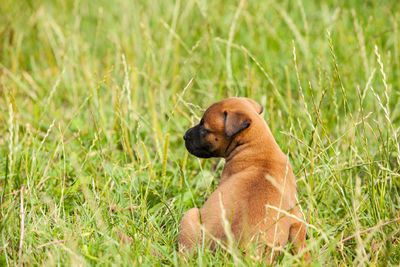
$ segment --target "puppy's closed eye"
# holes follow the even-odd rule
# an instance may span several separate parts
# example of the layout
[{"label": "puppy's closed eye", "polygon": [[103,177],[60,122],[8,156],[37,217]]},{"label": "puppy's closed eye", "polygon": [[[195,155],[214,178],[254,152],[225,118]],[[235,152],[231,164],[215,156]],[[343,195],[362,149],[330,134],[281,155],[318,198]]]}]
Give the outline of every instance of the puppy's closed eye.
[{"label": "puppy's closed eye", "polygon": [[200,134],[204,136],[205,135],[211,132],[210,130],[206,129],[204,127],[200,129]]}]

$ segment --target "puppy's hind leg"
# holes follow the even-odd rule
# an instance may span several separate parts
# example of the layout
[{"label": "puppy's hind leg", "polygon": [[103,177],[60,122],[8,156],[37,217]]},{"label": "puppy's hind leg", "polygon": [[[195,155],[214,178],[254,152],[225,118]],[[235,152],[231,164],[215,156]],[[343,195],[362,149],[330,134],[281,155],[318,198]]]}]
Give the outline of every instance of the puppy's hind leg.
[{"label": "puppy's hind leg", "polygon": [[179,252],[187,252],[191,253],[197,244],[200,243],[201,239],[200,212],[198,208],[193,208],[186,212],[181,221],[179,230],[178,241]]},{"label": "puppy's hind leg", "polygon": [[[289,240],[293,245],[293,249],[296,254],[300,252],[305,248],[306,232],[306,225],[302,222],[297,220],[290,226],[289,235]],[[300,209],[298,207],[291,213],[300,219],[304,218],[303,214]],[[304,258],[307,261],[309,261],[310,257],[309,253],[305,251]]]}]

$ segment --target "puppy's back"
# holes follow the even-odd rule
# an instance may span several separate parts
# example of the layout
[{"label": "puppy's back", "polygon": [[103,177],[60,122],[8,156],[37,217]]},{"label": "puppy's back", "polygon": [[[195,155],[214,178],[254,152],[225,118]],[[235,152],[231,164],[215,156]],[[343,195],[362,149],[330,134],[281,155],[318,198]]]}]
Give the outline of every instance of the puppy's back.
[{"label": "puppy's back", "polygon": [[[290,226],[290,219],[279,212],[275,209],[268,208],[268,206],[273,206],[277,208],[286,211],[290,208],[290,200],[282,193],[282,185],[278,183],[276,179],[270,176],[265,172],[255,169],[250,170],[231,176],[228,180],[221,183],[218,189],[212,193],[200,212],[204,226],[215,238],[226,240],[226,231],[223,226],[223,220],[226,220],[230,225],[230,230],[234,237],[244,245],[251,239],[257,237],[260,241],[268,244],[285,245],[288,238],[287,234]],[[290,184],[285,186],[289,188]],[[224,213],[225,217],[221,217]]]}]

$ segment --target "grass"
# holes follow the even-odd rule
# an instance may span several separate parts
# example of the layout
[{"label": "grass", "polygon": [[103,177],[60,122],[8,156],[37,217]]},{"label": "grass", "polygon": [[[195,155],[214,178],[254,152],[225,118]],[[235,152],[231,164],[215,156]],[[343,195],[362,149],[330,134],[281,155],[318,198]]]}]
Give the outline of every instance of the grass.
[{"label": "grass", "polygon": [[[4,0],[0,9],[0,265],[127,265],[255,265],[254,261],[231,252],[221,251],[213,254],[201,248],[197,256],[186,261],[177,252],[176,240],[179,222],[185,211],[195,206],[199,207],[217,186],[223,161],[211,172],[215,159],[201,160],[187,154],[181,137],[186,129],[198,121],[203,111],[209,104],[229,96],[249,96],[266,107],[264,116],[284,152],[288,154],[298,180],[299,198],[310,224],[307,243],[315,265],[397,265],[400,261],[400,223],[392,221],[400,216],[400,89],[400,63],[399,46],[400,1],[209,1],[203,0],[149,1],[22,1]],[[278,263],[282,265],[302,264],[286,250]]]}]

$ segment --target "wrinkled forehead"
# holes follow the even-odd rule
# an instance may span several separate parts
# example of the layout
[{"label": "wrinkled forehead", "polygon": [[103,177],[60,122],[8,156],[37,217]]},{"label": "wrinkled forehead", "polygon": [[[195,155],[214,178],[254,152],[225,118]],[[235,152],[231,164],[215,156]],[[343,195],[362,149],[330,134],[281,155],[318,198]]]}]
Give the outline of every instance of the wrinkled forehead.
[{"label": "wrinkled forehead", "polygon": [[213,104],[208,108],[204,114],[204,118],[210,114],[217,113],[221,113],[222,115],[226,111],[228,112],[233,110],[238,111],[245,111],[251,109],[251,106],[249,102],[243,99],[237,98],[228,98]]},{"label": "wrinkled forehead", "polygon": [[203,116],[204,121],[206,128],[210,127],[216,129],[224,126],[224,122],[225,116],[224,112],[238,111],[242,111],[246,112],[247,110],[251,109],[251,105],[246,101],[239,98],[228,98],[213,104],[206,110]]},{"label": "wrinkled forehead", "polygon": [[210,128],[217,129],[222,127],[223,129],[224,121],[224,110],[225,112],[224,106],[219,103],[214,103],[216,104],[211,105],[205,112],[203,116],[204,124],[206,128]]}]

